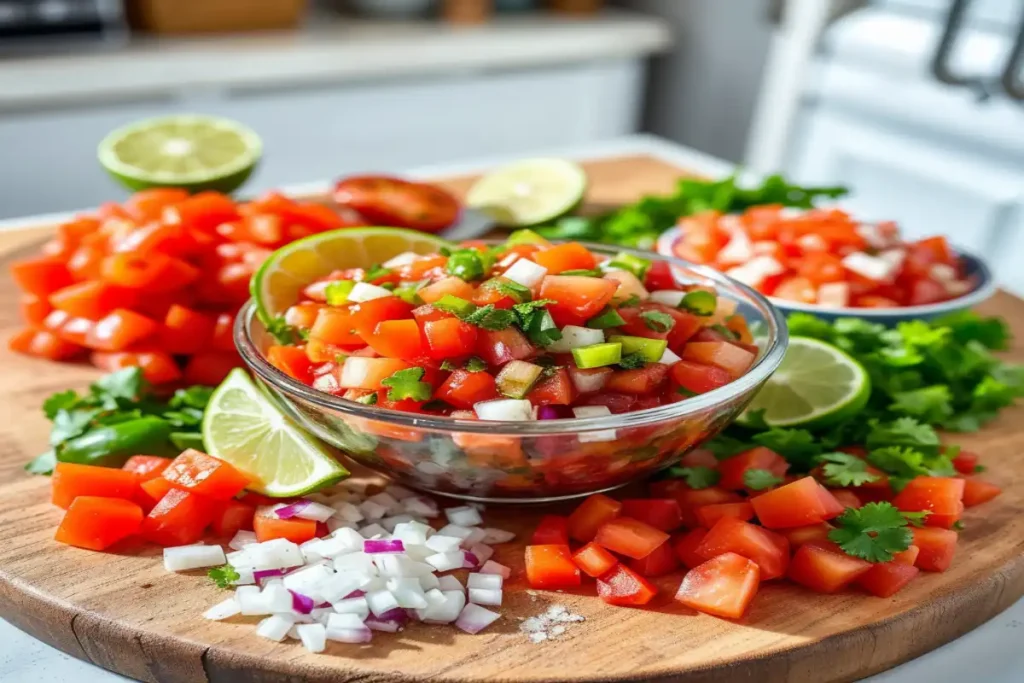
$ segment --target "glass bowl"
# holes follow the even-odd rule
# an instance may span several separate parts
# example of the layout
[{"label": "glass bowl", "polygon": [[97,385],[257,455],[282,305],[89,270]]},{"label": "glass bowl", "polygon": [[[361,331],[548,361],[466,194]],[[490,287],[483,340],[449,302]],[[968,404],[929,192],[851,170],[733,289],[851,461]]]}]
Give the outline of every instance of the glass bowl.
[{"label": "glass bowl", "polygon": [[590,244],[591,251],[611,256],[624,250],[644,258],[669,262],[679,282],[713,284],[720,295],[738,302],[737,312],[760,330],[761,353],[749,372],[726,386],[679,402],[639,411],[599,417],[520,422],[484,421],[407,413],[368,406],[318,391],[282,373],[265,360],[263,352],[273,342],[250,301],[238,315],[233,336],[242,358],[278,405],[309,432],[365,466],[410,487],[442,496],[491,503],[547,502],[578,497],[619,487],[675,464],[687,452],[716,435],[740,413],[782,361],[788,340],[784,318],[762,294],[716,271],[675,258]]}]

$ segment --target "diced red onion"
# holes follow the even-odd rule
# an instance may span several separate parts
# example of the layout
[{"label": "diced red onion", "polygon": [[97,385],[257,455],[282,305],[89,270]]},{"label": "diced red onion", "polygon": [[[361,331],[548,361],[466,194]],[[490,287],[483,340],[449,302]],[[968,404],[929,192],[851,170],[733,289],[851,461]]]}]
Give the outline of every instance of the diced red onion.
[{"label": "diced red onion", "polygon": [[310,597],[289,589],[292,596],[292,609],[301,614],[310,614],[314,608],[315,604],[313,599]]},{"label": "diced red onion", "polygon": [[374,615],[370,615],[367,620],[374,618],[384,621],[394,621],[403,624],[409,619],[409,615],[406,609],[399,607],[386,611],[378,617],[374,617]]},{"label": "diced red onion", "polygon": [[474,553],[466,551],[468,552],[464,552],[464,561],[463,568],[472,569],[477,569],[480,565],[480,561]]},{"label": "diced red onion", "polygon": [[344,599],[349,599],[363,597],[367,594],[363,591],[358,589],[346,595]]},{"label": "diced red onion", "polygon": [[391,553],[401,553],[405,550],[403,542],[397,539],[385,540],[366,539],[364,543],[363,551],[368,554]]},{"label": "diced red onion", "polygon": [[571,410],[568,406],[554,405],[546,405],[538,407],[538,414],[537,419],[541,420],[564,419],[573,417]]},{"label": "diced red onion", "polygon": [[280,519],[291,519],[308,506],[312,502],[303,499],[276,509],[274,510],[274,514]]},{"label": "diced red onion", "polygon": [[372,630],[394,633],[400,631],[402,624],[395,620],[377,618],[371,615],[364,622],[367,627]]},{"label": "diced red onion", "polygon": [[260,581],[266,578],[280,577],[285,575],[297,567],[290,567],[292,568],[257,570],[253,572],[253,577],[255,581]]},{"label": "diced red onion", "polygon": [[486,628],[492,623],[499,618],[500,615],[477,605],[472,603],[467,603],[455,622],[456,626],[465,632],[472,634],[478,633]]}]

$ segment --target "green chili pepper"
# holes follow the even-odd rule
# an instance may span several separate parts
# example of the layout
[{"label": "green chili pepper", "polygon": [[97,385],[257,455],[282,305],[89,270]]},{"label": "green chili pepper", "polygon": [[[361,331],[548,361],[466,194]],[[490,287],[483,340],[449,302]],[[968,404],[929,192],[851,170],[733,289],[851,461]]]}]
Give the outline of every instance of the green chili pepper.
[{"label": "green chili pepper", "polygon": [[142,454],[168,456],[176,455],[176,451],[169,439],[172,428],[166,420],[154,417],[141,418],[93,429],[82,435],[64,442],[57,450],[57,461],[100,466],[120,467],[131,455]]}]

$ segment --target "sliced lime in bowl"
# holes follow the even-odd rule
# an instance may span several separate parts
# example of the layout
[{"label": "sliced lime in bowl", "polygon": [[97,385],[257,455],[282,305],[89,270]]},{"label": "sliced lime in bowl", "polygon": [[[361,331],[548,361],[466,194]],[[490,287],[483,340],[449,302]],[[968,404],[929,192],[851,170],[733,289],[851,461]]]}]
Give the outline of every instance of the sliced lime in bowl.
[{"label": "sliced lime in bowl", "polygon": [[466,205],[486,215],[499,224],[509,227],[524,227],[546,223],[568,214],[581,204],[587,189],[587,175],[579,165],[564,159],[540,158],[519,161],[506,165],[488,173],[475,182],[467,194]]}]

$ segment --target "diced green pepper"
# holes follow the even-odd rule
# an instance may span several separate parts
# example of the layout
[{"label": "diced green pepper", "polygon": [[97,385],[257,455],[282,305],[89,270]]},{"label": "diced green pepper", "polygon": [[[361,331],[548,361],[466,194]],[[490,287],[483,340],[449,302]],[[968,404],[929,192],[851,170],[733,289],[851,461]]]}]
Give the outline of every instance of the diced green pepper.
[{"label": "diced green pepper", "polygon": [[717,296],[714,294],[705,290],[694,290],[685,294],[681,300],[678,308],[682,309],[699,316],[709,316],[713,315],[717,307]]},{"label": "diced green pepper", "polygon": [[418,295],[418,291],[429,282],[427,279],[414,282],[408,283],[396,288],[394,291],[395,296],[412,305],[421,305],[423,302]]},{"label": "diced green pepper", "polygon": [[448,273],[469,282],[484,277],[489,267],[485,267],[485,263],[480,253],[473,249],[458,249],[450,253],[446,268]]},{"label": "diced green pepper", "polygon": [[643,280],[645,275],[651,264],[650,260],[625,252],[620,252],[610,261],[604,265],[604,269],[616,269],[628,271],[635,275],[638,279]]},{"label": "diced green pepper", "polygon": [[622,345],[618,343],[602,343],[573,349],[572,354],[577,367],[581,369],[586,369],[613,365],[619,362],[622,356]]},{"label": "diced green pepper", "polygon": [[611,335],[608,341],[611,343],[619,343],[622,347],[622,354],[627,355],[638,353],[648,362],[658,362],[661,358],[667,348],[668,340],[646,338],[642,337],[618,335]]},{"label": "diced green pepper", "polygon": [[476,306],[471,302],[453,295],[446,294],[432,304],[434,307],[442,311],[453,314],[460,318],[464,318],[474,312]]},{"label": "diced green pepper", "polygon": [[334,306],[339,306],[347,303],[350,294],[356,283],[351,280],[340,280],[329,282],[325,289],[325,294],[328,304]]},{"label": "diced green pepper", "polygon": [[511,246],[527,244],[536,244],[545,245],[549,242],[542,236],[530,229],[520,229],[511,233],[506,241],[507,246]]},{"label": "diced green pepper", "polygon": [[605,329],[612,328],[624,325],[625,321],[616,309],[606,306],[599,314],[587,321],[586,327],[597,329]]},{"label": "diced green pepper", "polygon": [[546,346],[555,342],[562,338],[562,334],[553,319],[549,311],[545,309],[535,309],[529,317],[529,324],[524,330],[531,342],[539,346]]}]

